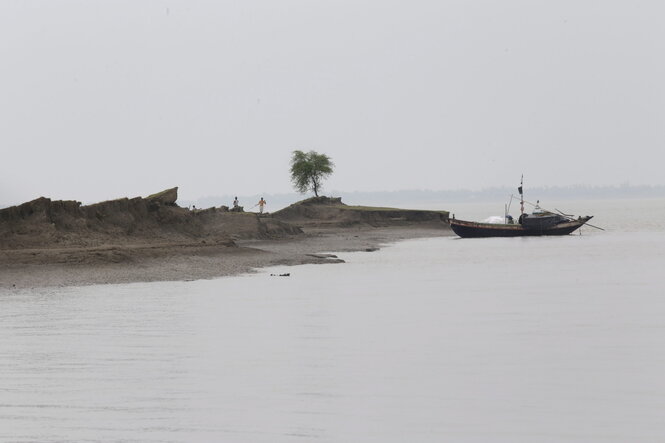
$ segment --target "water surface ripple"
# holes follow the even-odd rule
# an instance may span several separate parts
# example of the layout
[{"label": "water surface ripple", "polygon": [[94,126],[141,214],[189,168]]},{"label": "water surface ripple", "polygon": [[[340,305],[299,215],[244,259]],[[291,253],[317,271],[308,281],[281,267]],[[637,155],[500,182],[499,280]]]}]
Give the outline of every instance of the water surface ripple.
[{"label": "water surface ripple", "polygon": [[254,442],[399,442],[408,441],[429,442],[658,442],[665,433],[665,283],[665,232],[619,232],[554,238],[463,240],[452,238],[406,241],[374,253],[343,254],[346,264],[290,267],[291,278],[269,277],[274,268],[258,275],[189,282],[153,283],[0,292],[0,441],[33,442],[78,441],[202,442],[207,441]]}]

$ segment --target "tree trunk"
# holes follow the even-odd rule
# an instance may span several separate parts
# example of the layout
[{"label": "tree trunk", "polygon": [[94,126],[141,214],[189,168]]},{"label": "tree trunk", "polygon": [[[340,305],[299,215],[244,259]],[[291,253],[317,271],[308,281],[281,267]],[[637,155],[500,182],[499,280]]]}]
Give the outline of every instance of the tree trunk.
[{"label": "tree trunk", "polygon": [[318,188],[317,184],[315,180],[312,181],[313,190],[315,194],[315,197],[318,197]]}]

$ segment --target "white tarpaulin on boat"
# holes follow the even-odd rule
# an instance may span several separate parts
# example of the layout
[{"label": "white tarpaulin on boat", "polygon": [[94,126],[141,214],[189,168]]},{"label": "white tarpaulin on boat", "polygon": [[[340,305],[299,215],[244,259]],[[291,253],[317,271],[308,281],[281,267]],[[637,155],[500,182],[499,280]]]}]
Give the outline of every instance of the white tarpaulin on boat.
[{"label": "white tarpaulin on boat", "polygon": [[501,224],[505,223],[505,221],[504,217],[500,216],[491,216],[484,220],[483,219],[483,223],[497,224]]}]

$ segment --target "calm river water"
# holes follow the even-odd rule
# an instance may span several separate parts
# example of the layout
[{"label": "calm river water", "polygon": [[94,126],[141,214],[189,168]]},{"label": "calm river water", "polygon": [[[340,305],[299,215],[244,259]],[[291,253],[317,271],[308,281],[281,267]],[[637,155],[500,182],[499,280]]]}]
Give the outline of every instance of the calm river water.
[{"label": "calm river water", "polygon": [[[665,201],[650,201],[637,208],[638,225],[620,217],[598,217],[592,221],[612,229],[557,238],[475,239],[440,238],[400,242],[377,252],[340,254],[347,264],[270,269],[255,275],[204,281],[116,285],[0,292],[0,441],[290,442],[661,442],[665,433]],[[588,213],[611,213],[610,204],[600,202]],[[291,272],[291,277],[270,277],[271,272]]]}]

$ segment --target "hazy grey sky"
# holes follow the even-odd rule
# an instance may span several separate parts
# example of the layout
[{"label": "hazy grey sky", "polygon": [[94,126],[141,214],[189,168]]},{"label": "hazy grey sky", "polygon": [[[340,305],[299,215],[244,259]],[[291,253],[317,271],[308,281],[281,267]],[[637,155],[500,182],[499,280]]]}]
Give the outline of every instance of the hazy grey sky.
[{"label": "hazy grey sky", "polygon": [[316,150],[332,156],[337,171],[325,185],[327,190],[470,189],[517,183],[522,172],[529,186],[580,184],[664,184],[665,112],[665,1],[511,1],[362,1],[170,1],[58,1],[0,0],[0,203],[16,203],[40,196],[88,201],[147,194],[172,186],[181,186],[181,198],[192,199],[209,195],[290,192],[289,160],[292,149]]}]

